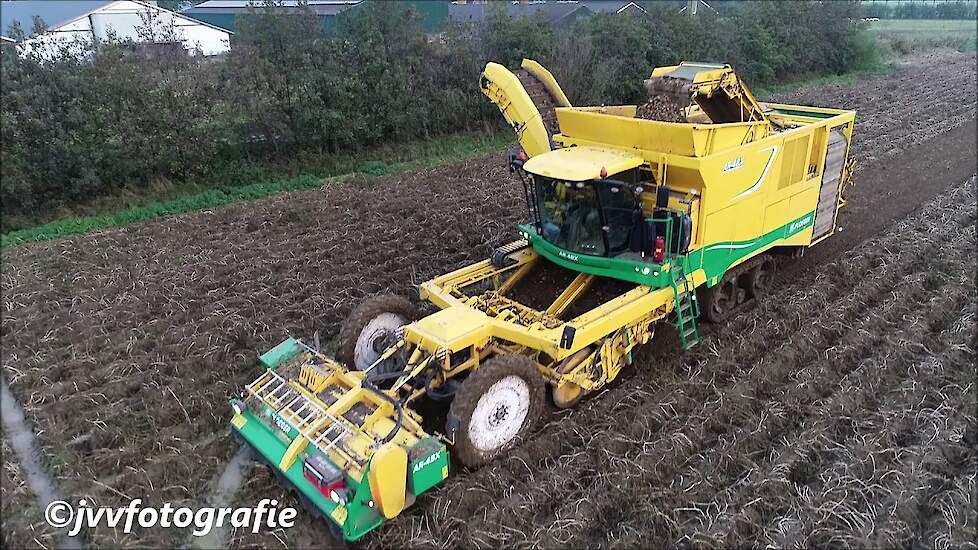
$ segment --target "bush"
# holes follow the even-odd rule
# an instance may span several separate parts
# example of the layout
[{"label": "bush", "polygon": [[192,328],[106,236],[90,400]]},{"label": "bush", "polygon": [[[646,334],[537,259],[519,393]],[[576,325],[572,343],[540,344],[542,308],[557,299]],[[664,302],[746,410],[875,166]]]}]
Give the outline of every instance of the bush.
[{"label": "bush", "polygon": [[[205,181],[212,187],[246,185],[269,176],[269,166],[285,165],[300,170],[326,155],[337,155],[371,146],[436,137],[462,130],[504,127],[498,112],[478,91],[478,74],[489,59],[515,67],[524,56],[537,59],[552,69],[575,104],[634,103],[643,99],[643,81],[655,66],[670,65],[683,60],[729,62],[755,87],[788,79],[851,70],[873,62],[877,46],[861,26],[860,2],[732,2],[723,6],[723,17],[679,15],[673,5],[650,4],[648,13],[598,14],[578,20],[571,28],[554,29],[541,20],[511,17],[496,3],[482,25],[452,24],[441,34],[427,37],[411,3],[370,0],[347,12],[333,32],[325,32],[316,15],[304,5],[298,12],[273,3],[239,17],[231,53],[223,59],[181,58],[161,61],[146,59],[129,43],[71,45],[84,55],[61,57],[54,61],[18,56],[7,46],[2,53],[2,138],[0,184],[4,232],[50,218],[97,197],[164,189],[171,185]],[[391,169],[384,163],[366,163],[359,170],[371,174]]]}]

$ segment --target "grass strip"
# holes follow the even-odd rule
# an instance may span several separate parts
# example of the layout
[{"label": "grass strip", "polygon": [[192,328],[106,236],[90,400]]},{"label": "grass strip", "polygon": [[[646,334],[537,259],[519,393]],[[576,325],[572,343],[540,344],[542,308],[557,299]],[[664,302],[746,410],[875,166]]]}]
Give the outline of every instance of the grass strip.
[{"label": "grass strip", "polygon": [[491,134],[466,134],[433,140],[385,152],[382,159],[356,161],[353,170],[345,173],[316,172],[240,185],[226,185],[162,200],[150,200],[146,203],[93,215],[75,217],[57,220],[33,227],[13,231],[0,235],[0,250],[28,242],[38,242],[73,236],[177,214],[262,198],[282,193],[319,187],[326,176],[342,181],[356,175],[376,177],[426,166],[438,166],[471,159],[502,150],[513,143],[512,134],[508,131]]}]

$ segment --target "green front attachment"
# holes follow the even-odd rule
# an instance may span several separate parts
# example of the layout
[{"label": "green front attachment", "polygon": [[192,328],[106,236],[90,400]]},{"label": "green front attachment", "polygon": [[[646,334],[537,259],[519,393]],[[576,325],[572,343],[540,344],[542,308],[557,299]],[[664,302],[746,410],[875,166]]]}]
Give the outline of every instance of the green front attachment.
[{"label": "green front attachment", "polygon": [[[257,396],[266,394],[263,389],[253,390],[250,405],[243,400],[232,399],[232,407],[238,412],[230,422],[236,434],[255,451],[284,485],[293,489],[307,510],[328,522],[332,530],[348,541],[356,541],[383,523],[385,518],[375,500],[371,487],[372,469],[379,475],[383,466],[376,468],[372,459],[360,463],[364,470],[357,480],[331,460],[324,450],[311,441],[295,460],[286,461],[290,466],[284,470],[280,466],[295,440],[306,436],[288,420],[296,415],[283,415],[278,412],[290,408],[298,399],[290,400],[291,395],[264,402]],[[408,449],[407,479],[403,480],[407,503],[444,480],[448,476],[449,458],[445,444],[433,437],[424,437]],[[274,373],[286,378],[296,367],[295,361],[310,350],[303,343],[290,338],[261,356],[259,361],[265,368],[258,380]],[[307,477],[303,469],[306,457],[321,462],[323,458],[344,472],[347,492],[335,493],[337,500],[331,498]],[[292,381],[302,385],[301,377]],[[327,451],[331,445],[324,444]],[[278,390],[271,390],[274,395]]]},{"label": "green front attachment", "polygon": [[[338,527],[344,539],[351,541],[357,540],[383,523],[384,519],[375,509],[369,506],[370,496],[369,485],[365,482],[358,487],[351,478],[347,478],[347,482],[353,490],[354,497],[347,506],[340,506],[324,495],[303,476],[302,461],[298,460],[286,471],[280,470],[278,466],[288,447],[275,432],[274,428],[270,427],[254,414],[246,412],[238,416],[246,421],[239,426],[233,426],[242,439],[257,452],[262,462],[266,463],[282,482],[295,488],[304,504],[313,508],[318,514]],[[237,416],[233,424],[240,423]]]}]

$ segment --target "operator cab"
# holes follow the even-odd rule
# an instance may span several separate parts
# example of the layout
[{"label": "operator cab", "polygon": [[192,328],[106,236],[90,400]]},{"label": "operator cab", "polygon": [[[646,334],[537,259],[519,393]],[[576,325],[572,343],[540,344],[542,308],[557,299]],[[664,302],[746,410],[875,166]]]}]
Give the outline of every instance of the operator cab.
[{"label": "operator cab", "polygon": [[662,263],[664,254],[683,254],[688,249],[692,232],[691,219],[687,212],[678,212],[668,208],[669,188],[650,182],[642,183],[639,168],[644,162],[643,158],[625,152],[591,147],[570,147],[541,154],[516,165],[524,179],[525,190],[531,218],[536,231],[545,241],[570,253]]},{"label": "operator cab", "polygon": [[538,206],[536,224],[545,240],[570,252],[599,256],[615,256],[628,250],[634,227],[642,221],[642,213],[633,188],[621,181],[610,180],[570,181],[533,176],[533,192]]}]

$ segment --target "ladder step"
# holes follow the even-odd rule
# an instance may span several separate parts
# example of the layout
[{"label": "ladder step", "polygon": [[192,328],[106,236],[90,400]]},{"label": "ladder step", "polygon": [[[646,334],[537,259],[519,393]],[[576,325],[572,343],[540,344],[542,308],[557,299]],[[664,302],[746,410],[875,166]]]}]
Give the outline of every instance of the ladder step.
[{"label": "ladder step", "polygon": [[291,407],[296,403],[296,401],[300,400],[302,396],[298,394],[296,394],[296,396],[290,401],[285,405],[283,406],[283,410],[287,410],[293,413],[299,412],[297,411],[291,411]]},{"label": "ladder step", "polygon": [[696,317],[698,313],[698,305],[693,284],[687,277],[682,265],[678,265],[671,272],[672,281],[676,294],[675,298],[677,319],[675,323],[683,349],[687,350],[693,347],[700,341],[696,325]]},{"label": "ladder step", "polygon": [[268,392],[267,398],[271,399],[274,398],[277,400],[281,399],[274,396],[281,390],[284,386],[287,390],[287,383],[283,381],[278,384],[275,388]]}]

